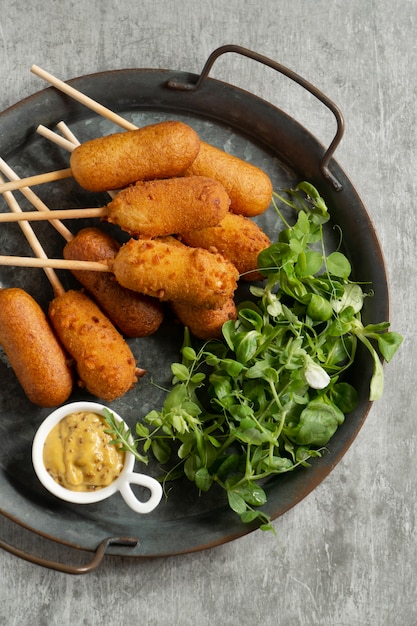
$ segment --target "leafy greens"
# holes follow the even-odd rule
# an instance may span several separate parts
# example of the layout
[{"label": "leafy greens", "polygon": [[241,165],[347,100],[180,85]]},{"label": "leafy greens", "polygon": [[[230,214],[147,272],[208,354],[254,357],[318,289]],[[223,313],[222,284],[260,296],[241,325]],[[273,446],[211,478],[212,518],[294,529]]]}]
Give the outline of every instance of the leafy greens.
[{"label": "leafy greens", "polygon": [[[339,250],[326,254],[323,227],[330,217],[324,200],[310,183],[304,182],[283,195],[273,194],[273,205],[284,226],[277,241],[258,255],[258,267],[266,279],[262,286],[253,286],[249,289],[256,300],[239,303],[237,321],[227,321],[223,327],[223,341],[210,341],[197,348],[193,346],[189,332],[185,329],[181,362],[171,364],[173,383],[160,410],[152,410],[136,426],[135,451],[139,461],[147,462],[149,451],[164,467],[163,482],[185,475],[202,492],[207,492],[215,484],[225,491],[231,509],[246,523],[255,522],[263,529],[272,529],[269,518],[261,507],[268,501],[263,482],[269,477],[309,465],[309,459],[320,456],[334,434],[357,403],[357,391],[341,376],[354,362],[358,341],[372,354],[373,372],[370,387],[370,401],[379,399],[383,391],[383,373],[381,357],[389,362],[402,342],[401,335],[388,331],[389,323],[384,322],[363,326],[360,313],[366,295],[359,284],[350,280],[351,268],[348,258]],[[290,226],[278,204],[296,211],[296,222]],[[123,444],[123,433],[118,431],[116,441]]]}]

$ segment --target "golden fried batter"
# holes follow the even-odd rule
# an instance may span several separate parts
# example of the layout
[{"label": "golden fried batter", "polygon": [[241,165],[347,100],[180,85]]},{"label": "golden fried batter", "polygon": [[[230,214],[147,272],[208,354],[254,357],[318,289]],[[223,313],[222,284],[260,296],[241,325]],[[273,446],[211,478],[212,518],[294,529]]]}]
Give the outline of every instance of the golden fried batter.
[{"label": "golden fried batter", "polygon": [[[99,305],[106,314],[122,333],[129,337],[143,337],[154,333],[159,327],[163,319],[163,305],[156,299],[122,287],[111,273],[73,270],[72,273]],[[114,259],[120,247],[120,243],[99,228],[89,227],[81,230],[64,248],[64,259],[71,259],[93,261],[104,261]]]},{"label": "golden fried batter", "polygon": [[256,223],[249,218],[239,215],[228,213],[219,225],[181,234],[182,241],[191,246],[203,248],[220,253],[230,260],[237,267],[242,279],[248,281],[265,279],[258,271],[253,271],[257,266],[257,255],[271,244],[270,239]]},{"label": "golden fried batter", "polygon": [[187,175],[199,175],[208,176],[221,182],[225,188],[231,200],[230,209],[235,213],[250,217],[263,213],[271,202],[273,188],[269,176],[261,169],[241,159],[202,141],[198,155],[186,172]]},{"label": "golden fried batter", "polygon": [[209,308],[218,308],[232,297],[237,286],[238,272],[232,263],[219,254],[214,254],[200,248],[191,248],[170,237],[152,240],[131,240],[122,246],[114,261],[112,268],[118,282],[127,288],[133,289],[165,301],[181,302]]},{"label": "golden fried batter", "polygon": [[191,177],[177,177],[168,179],[140,182],[119,192],[112,202],[107,205],[108,213],[107,220],[119,226],[125,231],[133,235],[145,238],[170,235],[217,224],[221,221],[228,211],[230,202],[229,198],[221,183],[207,177],[193,176]]},{"label": "golden fried batter", "polygon": [[26,292],[19,288],[8,288],[0,290],[0,342],[19,381],[25,393],[30,401],[39,406],[46,407],[53,407],[64,403],[72,392],[73,384],[73,374],[69,364],[69,359],[57,339],[44,312],[35,300]]},{"label": "golden fried batter", "polygon": [[127,131],[93,139],[82,144],[73,151],[70,158],[70,165],[74,177],[83,188],[92,191],[103,191],[122,188],[139,180],[147,180],[181,175],[192,163],[198,154],[200,143],[198,135],[190,126],[178,121],[167,121],[150,125],[131,131]]},{"label": "golden fried batter", "polygon": [[199,306],[192,306],[182,303],[171,303],[171,307],[178,319],[184,326],[188,327],[191,333],[196,337],[203,340],[216,339],[221,337],[222,329],[223,324],[227,321],[236,319],[237,315],[236,305],[233,299],[228,299],[221,307],[214,309],[209,309]]},{"label": "golden fried batter", "polygon": [[51,301],[49,308],[49,315],[53,326],[63,345],[74,360],[79,378],[79,384],[97,397],[110,402],[121,396],[132,388],[138,377],[143,371],[138,370],[134,357],[129,347],[110,321],[87,295],[79,291],[70,290]]}]

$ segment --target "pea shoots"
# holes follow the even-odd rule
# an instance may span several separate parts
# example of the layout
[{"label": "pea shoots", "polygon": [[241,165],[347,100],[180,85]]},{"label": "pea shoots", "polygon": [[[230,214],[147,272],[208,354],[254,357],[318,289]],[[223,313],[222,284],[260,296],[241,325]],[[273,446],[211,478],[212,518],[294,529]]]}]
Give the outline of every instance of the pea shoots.
[{"label": "pea shoots", "polygon": [[[273,205],[283,225],[277,241],[258,255],[258,266],[265,279],[264,284],[249,287],[253,298],[238,305],[238,318],[223,324],[223,341],[210,341],[198,346],[185,328],[181,362],[171,364],[173,382],[161,409],[150,411],[136,426],[135,450],[139,461],[146,462],[150,452],[165,469],[161,480],[168,481],[185,475],[202,492],[207,492],[215,484],[225,491],[229,505],[245,524],[255,522],[264,530],[272,529],[269,517],[261,508],[268,500],[263,484],[267,478],[309,465],[309,459],[321,456],[331,438],[357,403],[357,391],[342,375],[354,362],[358,341],[365,345],[372,357],[373,373],[370,385],[370,401],[379,399],[383,391],[383,373],[381,357],[389,362],[403,340],[398,333],[388,332],[389,322],[383,322],[364,326],[361,320],[361,311],[366,294],[360,285],[350,279],[351,267],[349,259],[339,250],[326,254],[323,227],[330,217],[325,201],[311,184],[304,182],[282,195],[274,192]],[[291,226],[279,205],[295,211],[296,221]],[[117,442],[123,444],[123,436],[118,432]]]}]

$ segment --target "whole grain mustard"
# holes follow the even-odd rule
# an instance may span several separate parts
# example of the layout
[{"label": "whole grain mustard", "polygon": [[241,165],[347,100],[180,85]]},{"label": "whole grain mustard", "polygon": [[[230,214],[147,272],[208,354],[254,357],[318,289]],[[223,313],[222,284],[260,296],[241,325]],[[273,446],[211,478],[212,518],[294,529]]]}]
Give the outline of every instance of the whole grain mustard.
[{"label": "whole grain mustard", "polygon": [[125,453],[115,445],[110,443],[112,439],[110,435],[105,432],[107,425],[101,416],[92,412],[79,412],[67,415],[49,432],[44,445],[43,458],[46,469],[56,482],[69,490],[87,492],[97,490],[109,485],[118,477],[124,465]]}]

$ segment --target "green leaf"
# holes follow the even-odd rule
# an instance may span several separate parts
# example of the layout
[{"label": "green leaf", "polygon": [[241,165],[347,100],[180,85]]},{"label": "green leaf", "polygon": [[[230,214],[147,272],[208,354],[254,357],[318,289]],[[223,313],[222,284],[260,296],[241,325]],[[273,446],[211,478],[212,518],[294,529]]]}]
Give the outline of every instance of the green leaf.
[{"label": "green leaf", "polygon": [[154,439],[151,444],[151,449],[153,454],[158,461],[163,464],[167,463],[171,455],[171,450],[170,446],[168,442],[162,439]]},{"label": "green leaf", "polygon": [[247,510],[247,505],[245,501],[242,496],[238,494],[233,491],[227,490],[227,496],[229,505],[232,510],[239,515],[241,515]]},{"label": "green leaf", "polygon": [[355,388],[351,385],[345,382],[341,382],[334,385],[329,391],[329,395],[333,403],[345,414],[350,412],[354,410],[357,405],[358,401],[358,394]]},{"label": "green leaf", "polygon": [[252,379],[268,377],[268,373],[271,368],[271,360],[267,354],[267,358],[261,360],[257,360],[254,365],[249,368],[248,369],[245,374],[246,378]]},{"label": "green leaf", "polygon": [[171,390],[167,396],[164,402],[164,410],[167,412],[175,410],[180,407],[187,397],[188,393],[187,386],[183,384],[176,384]]},{"label": "green leaf", "polygon": [[232,392],[232,386],[229,378],[223,374],[216,372],[211,374],[209,378],[212,391],[218,399],[226,398],[230,396]]},{"label": "green leaf", "polygon": [[256,483],[250,481],[246,481],[235,487],[234,491],[240,495],[244,500],[244,501],[252,506],[261,506],[266,503],[267,499],[265,491]]},{"label": "green leaf", "polygon": [[376,352],[372,352],[374,364],[374,369],[370,385],[370,400],[375,401],[381,398],[383,392],[384,386],[384,376],[383,367],[381,362]]},{"label": "green leaf", "polygon": [[235,324],[234,320],[229,320],[223,324],[222,329],[222,334],[226,342],[229,349],[234,350],[234,344],[236,333]]},{"label": "green leaf", "polygon": [[304,234],[308,234],[310,231],[310,222],[308,217],[305,211],[300,211],[298,215],[297,224],[298,227],[300,231]]},{"label": "green leaf", "polygon": [[258,518],[258,512],[254,510],[245,510],[241,515],[241,521],[244,523],[250,523]]},{"label": "green leaf", "polygon": [[184,358],[188,361],[193,362],[197,360],[197,355],[194,349],[190,346],[185,346],[182,350],[182,354]]},{"label": "green leaf", "polygon": [[323,263],[323,259],[322,255],[318,252],[313,250],[306,251],[306,275],[314,275],[319,272],[321,268]]},{"label": "green leaf", "polygon": [[239,463],[240,458],[238,454],[230,454],[221,464],[216,473],[220,480],[225,480],[229,476],[233,474],[234,471],[237,467]]},{"label": "green leaf", "polygon": [[269,457],[263,461],[262,466],[263,471],[267,470],[273,472],[285,472],[293,468],[293,463],[289,458],[276,456],[271,456],[273,457]]},{"label": "green leaf", "polygon": [[341,312],[348,307],[351,307],[356,314],[361,310],[363,305],[364,295],[361,287],[354,283],[348,283],[344,288],[343,293],[339,297],[332,299],[331,303],[333,308],[336,313],[340,313]]},{"label": "green leaf", "polygon": [[241,333],[235,349],[237,359],[241,364],[245,364],[254,356],[256,352],[258,347],[258,343],[259,333],[253,330],[246,333]]},{"label": "green leaf", "polygon": [[350,263],[344,254],[337,252],[332,252],[327,258],[326,262],[327,270],[331,275],[342,278],[347,279],[350,275],[351,271],[351,267]]},{"label": "green leaf", "polygon": [[204,381],[206,377],[204,373],[200,372],[192,375],[190,379],[190,382],[194,384],[199,385]]},{"label": "green leaf", "polygon": [[178,450],[177,454],[180,459],[184,459],[189,456],[194,447],[194,439],[190,437],[190,438],[185,440],[181,445]]},{"label": "green leaf", "polygon": [[138,422],[135,427],[136,433],[139,437],[145,437],[145,438],[149,436],[149,428],[148,428],[143,424],[139,422]]},{"label": "green leaf", "polygon": [[235,435],[238,440],[244,443],[252,445],[260,445],[266,442],[273,442],[273,439],[270,434],[261,431],[256,428],[249,428],[242,431],[241,429],[236,430]]},{"label": "green leaf", "polygon": [[279,242],[270,245],[269,247],[259,253],[257,260],[259,270],[266,276],[272,273],[276,273],[283,264],[285,260],[293,255],[290,246],[286,243]]},{"label": "green leaf", "polygon": [[286,433],[292,440],[301,445],[325,446],[336,431],[344,416],[336,406],[320,399],[311,401],[301,413],[299,422],[297,426],[286,429]]},{"label": "green leaf", "polygon": [[194,479],[197,487],[202,491],[207,492],[210,488],[213,482],[213,478],[204,466],[196,471]]},{"label": "green leaf", "polygon": [[173,414],[171,418],[171,422],[173,427],[179,434],[183,434],[188,431],[188,427],[187,423],[182,415],[176,413],[174,414]]},{"label": "green leaf", "polygon": [[239,309],[239,319],[242,319],[259,332],[261,332],[263,325],[263,319],[260,313],[254,309],[250,309],[246,307],[247,308]]},{"label": "green leaf", "polygon": [[201,459],[197,454],[193,454],[187,458],[184,464],[184,472],[186,476],[190,481],[194,482],[197,471],[201,468]]},{"label": "green leaf", "polygon": [[333,310],[330,302],[323,297],[317,294],[313,293],[311,296],[310,301],[307,308],[307,315],[312,319],[318,321],[326,321],[330,319],[333,314]]},{"label": "green leaf", "polygon": [[171,369],[174,376],[180,381],[187,381],[189,377],[189,372],[188,368],[184,365],[180,363],[174,363],[172,364],[171,365]]},{"label": "green leaf", "polygon": [[233,359],[224,359],[221,361],[221,365],[229,376],[233,378],[238,377],[241,372],[244,368],[243,364]]},{"label": "green leaf", "polygon": [[404,338],[399,334],[395,332],[391,331],[382,334],[378,336],[378,347],[382,355],[387,362],[391,360],[399,348]]}]

